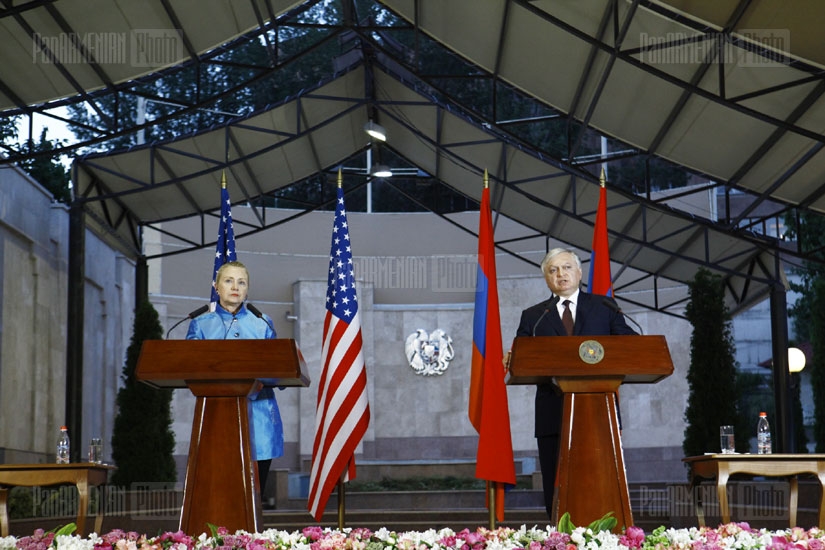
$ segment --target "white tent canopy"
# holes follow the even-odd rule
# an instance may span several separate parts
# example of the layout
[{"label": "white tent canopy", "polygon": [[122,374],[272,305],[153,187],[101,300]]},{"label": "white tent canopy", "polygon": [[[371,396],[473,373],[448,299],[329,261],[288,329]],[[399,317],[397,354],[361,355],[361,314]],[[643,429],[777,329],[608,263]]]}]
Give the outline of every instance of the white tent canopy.
[{"label": "white tent canopy", "polygon": [[[729,303],[734,313],[764,298],[775,284],[783,285],[780,258],[817,259],[784,243],[780,231],[765,235],[764,225],[781,225],[782,214],[795,208],[824,211],[822,136],[822,57],[814,23],[825,7],[812,1],[796,9],[782,9],[765,0],[715,3],[593,0],[572,3],[517,0],[382,0],[380,4],[396,13],[406,31],[436,42],[477,67],[478,72],[616,140],[637,157],[666,159],[707,177],[703,194],[720,186],[737,199],[736,211],[701,217],[648,194],[634,195],[611,188],[608,199],[611,255],[622,286],[657,288],[659,280],[688,281],[701,265],[725,277]],[[342,1],[343,21],[327,23],[339,37],[350,32],[373,54],[340,65],[319,85],[273,107],[200,134],[119,153],[88,156],[75,161],[75,193],[97,225],[113,233],[132,254],[141,254],[140,226],[189,215],[203,215],[217,209],[216,187],[222,170],[228,167],[232,198],[249,201],[320,172],[329,172],[366,147],[362,126],[377,116],[393,137],[386,147],[443,184],[472,198],[479,198],[478,176],[486,167],[494,183],[494,209],[524,225],[530,238],[539,235],[589,249],[598,182],[592,165],[576,160],[582,145],[573,138],[567,159],[552,158],[523,144],[502,121],[471,115],[416,67],[415,54],[389,47],[400,22],[386,28],[362,18],[364,2]],[[0,30],[5,36],[0,66],[0,105],[10,113],[28,112],[71,100],[94,105],[104,94],[124,89],[133,80],[183,61],[194,62],[241,34],[263,29],[316,2],[191,0],[100,3],[64,1],[23,3],[0,14]],[[109,33],[130,38],[129,63],[103,63],[82,39],[62,45],[55,37],[93,37],[102,40]],[[178,32],[180,46],[161,59],[141,50],[140,31],[150,29],[158,36]],[[655,295],[646,306],[667,310],[673,302]],[[49,43],[60,47],[46,54]]]}]

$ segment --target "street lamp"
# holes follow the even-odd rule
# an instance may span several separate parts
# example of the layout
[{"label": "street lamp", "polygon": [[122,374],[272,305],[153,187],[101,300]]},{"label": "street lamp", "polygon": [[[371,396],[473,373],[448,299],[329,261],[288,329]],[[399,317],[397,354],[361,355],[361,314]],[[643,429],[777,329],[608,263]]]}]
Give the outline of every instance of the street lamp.
[{"label": "street lamp", "polygon": [[800,387],[799,374],[804,368],[806,364],[806,357],[803,351],[798,348],[792,347],[788,349],[788,368],[790,381],[788,391],[790,395],[790,404],[788,414],[788,423],[790,430],[788,435],[789,447],[789,452],[796,452],[797,438],[795,416],[799,413],[801,422],[802,411],[800,401]]}]

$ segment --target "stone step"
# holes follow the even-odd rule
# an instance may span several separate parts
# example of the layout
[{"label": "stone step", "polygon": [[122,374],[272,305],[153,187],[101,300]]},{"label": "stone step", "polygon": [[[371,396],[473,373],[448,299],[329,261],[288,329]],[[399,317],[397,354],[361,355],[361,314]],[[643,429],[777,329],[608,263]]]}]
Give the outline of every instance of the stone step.
[{"label": "stone step", "polygon": [[[483,508],[478,509],[425,511],[409,510],[356,510],[348,509],[344,515],[344,527],[368,528],[374,531],[383,528],[396,532],[419,531],[448,528],[458,532],[466,528],[475,531],[479,526],[489,527],[489,512]],[[265,527],[288,531],[300,530],[308,526],[319,525],[323,527],[335,528],[339,526],[337,509],[329,505],[320,522],[315,522],[307,511],[266,511],[263,519]],[[518,528],[522,526],[546,528],[548,521],[544,508],[531,510],[505,510],[505,521],[495,523],[496,526]]]}]

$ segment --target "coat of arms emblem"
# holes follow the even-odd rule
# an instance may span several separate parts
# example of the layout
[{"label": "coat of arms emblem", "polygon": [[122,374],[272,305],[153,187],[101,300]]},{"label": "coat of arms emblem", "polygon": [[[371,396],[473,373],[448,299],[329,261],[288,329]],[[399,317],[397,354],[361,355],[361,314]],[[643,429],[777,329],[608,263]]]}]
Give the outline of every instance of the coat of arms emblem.
[{"label": "coat of arms emblem", "polygon": [[454,356],[454,351],[452,345],[452,340],[442,329],[437,329],[429,334],[423,329],[419,329],[414,333],[410,334],[406,339],[405,350],[409,364],[417,374],[425,376],[441,375],[445,372]]}]

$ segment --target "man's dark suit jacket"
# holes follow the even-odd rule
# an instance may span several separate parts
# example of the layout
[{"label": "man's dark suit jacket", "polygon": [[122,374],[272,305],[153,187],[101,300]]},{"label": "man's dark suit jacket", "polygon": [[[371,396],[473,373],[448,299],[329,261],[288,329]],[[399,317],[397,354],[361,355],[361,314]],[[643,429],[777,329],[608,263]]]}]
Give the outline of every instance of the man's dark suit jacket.
[{"label": "man's dark suit jacket", "polygon": [[[605,300],[611,300],[602,296],[579,292],[573,335],[631,335],[637,333],[630,328],[616,306],[612,308],[605,304]],[[566,335],[558,310],[552,298],[523,310],[516,336],[562,336]],[[553,384],[542,384],[537,386],[535,405],[535,437],[559,435],[561,430],[563,400],[561,395]],[[549,352],[552,357],[552,348]]]}]

